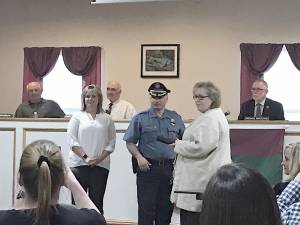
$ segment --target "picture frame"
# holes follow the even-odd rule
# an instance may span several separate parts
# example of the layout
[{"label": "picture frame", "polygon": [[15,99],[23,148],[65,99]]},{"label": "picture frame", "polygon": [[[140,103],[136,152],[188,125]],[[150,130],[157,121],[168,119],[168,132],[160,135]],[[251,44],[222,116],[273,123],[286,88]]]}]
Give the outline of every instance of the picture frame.
[{"label": "picture frame", "polygon": [[141,44],[141,78],[179,78],[179,62],[180,44]]}]

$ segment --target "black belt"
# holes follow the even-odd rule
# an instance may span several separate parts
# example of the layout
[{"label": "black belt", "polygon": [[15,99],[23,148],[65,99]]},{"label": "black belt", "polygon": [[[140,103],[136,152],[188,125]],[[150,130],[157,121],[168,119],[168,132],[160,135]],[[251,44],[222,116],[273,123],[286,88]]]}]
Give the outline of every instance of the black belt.
[{"label": "black belt", "polygon": [[146,158],[148,162],[152,165],[156,166],[160,166],[169,165],[174,163],[174,159],[154,159]]}]

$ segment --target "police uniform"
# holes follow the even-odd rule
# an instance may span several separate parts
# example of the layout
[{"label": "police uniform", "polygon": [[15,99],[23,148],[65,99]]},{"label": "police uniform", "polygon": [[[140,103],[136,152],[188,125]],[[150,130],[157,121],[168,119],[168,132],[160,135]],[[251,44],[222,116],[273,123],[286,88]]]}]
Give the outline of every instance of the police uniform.
[{"label": "police uniform", "polygon": [[[164,109],[164,113],[160,116],[156,114],[153,108],[141,112],[134,117],[124,135],[124,141],[136,144],[139,151],[147,160],[150,164],[150,170],[145,172],[138,170],[137,173],[137,193],[139,209],[138,212],[138,225],[152,225],[154,221],[158,225],[166,225],[170,224],[173,208],[173,207],[169,199],[172,187],[173,162],[175,158],[174,148],[167,143],[173,142],[177,139],[181,139],[185,128],[181,116],[174,111]],[[154,98],[160,98],[170,92],[162,83],[155,82],[148,89],[150,95]]]}]

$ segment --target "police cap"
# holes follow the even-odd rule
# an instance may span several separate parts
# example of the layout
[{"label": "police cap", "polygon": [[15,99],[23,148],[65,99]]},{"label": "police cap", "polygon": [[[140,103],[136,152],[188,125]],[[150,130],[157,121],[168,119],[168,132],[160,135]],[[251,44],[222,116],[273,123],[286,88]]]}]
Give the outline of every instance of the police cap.
[{"label": "police cap", "polygon": [[153,83],[152,83],[148,89],[149,94],[153,97],[159,98],[165,96],[166,94],[172,92],[168,89],[167,89],[165,85],[159,82],[155,82]]}]

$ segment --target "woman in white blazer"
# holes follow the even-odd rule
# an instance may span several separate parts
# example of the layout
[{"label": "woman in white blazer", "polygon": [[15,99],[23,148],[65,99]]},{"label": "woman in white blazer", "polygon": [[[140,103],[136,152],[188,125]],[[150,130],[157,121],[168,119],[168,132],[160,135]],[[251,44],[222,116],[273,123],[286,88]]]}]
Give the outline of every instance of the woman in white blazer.
[{"label": "woman in white blazer", "polygon": [[229,127],[227,120],[223,112],[220,108],[221,98],[219,89],[211,82],[197,82],[193,88],[193,96],[197,109],[202,113],[186,129],[181,140],[176,141],[174,150],[177,154],[177,158],[175,166],[174,177],[174,182],[171,196],[171,200],[180,210],[180,225],[199,225],[202,200],[197,200],[194,194],[176,193],[174,191],[200,192],[203,193],[210,178],[217,170],[220,167],[231,162]]}]

